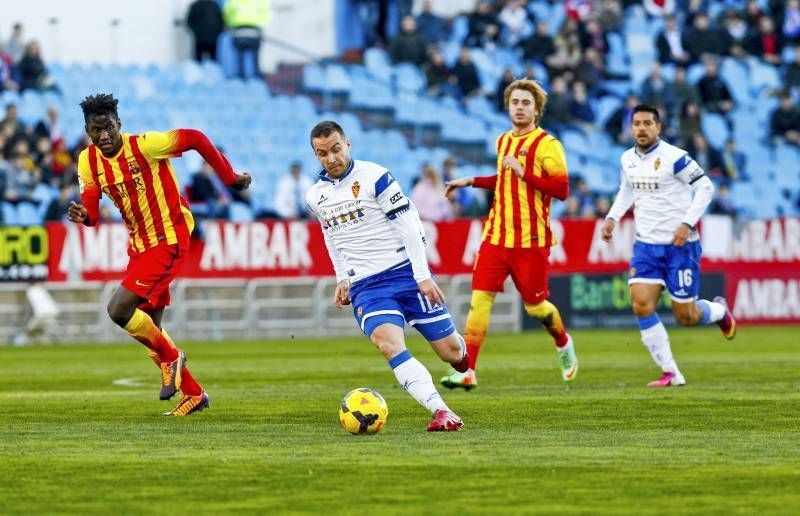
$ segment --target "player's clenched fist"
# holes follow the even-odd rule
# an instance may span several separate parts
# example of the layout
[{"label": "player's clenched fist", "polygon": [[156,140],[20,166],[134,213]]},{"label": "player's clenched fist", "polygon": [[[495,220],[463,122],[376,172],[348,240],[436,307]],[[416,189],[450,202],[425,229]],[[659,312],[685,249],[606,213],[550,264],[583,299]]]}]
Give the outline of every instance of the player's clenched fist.
[{"label": "player's clenched fist", "polygon": [[67,214],[70,221],[78,223],[82,223],[86,220],[88,216],[87,211],[83,205],[72,201],[69,206]]},{"label": "player's clenched fist", "polygon": [[612,219],[606,219],[604,224],[602,228],[601,236],[604,241],[608,242],[611,240],[615,226],[615,221]]},{"label": "player's clenched fist", "polygon": [[342,307],[351,303],[349,292],[350,290],[350,280],[344,280],[337,283],[334,295],[334,303],[337,308],[341,309]]}]

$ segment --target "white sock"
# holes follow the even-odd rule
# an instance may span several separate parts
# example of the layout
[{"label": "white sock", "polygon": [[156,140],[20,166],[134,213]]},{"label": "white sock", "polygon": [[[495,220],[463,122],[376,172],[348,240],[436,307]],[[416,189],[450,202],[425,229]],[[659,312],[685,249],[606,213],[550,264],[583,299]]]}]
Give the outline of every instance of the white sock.
[{"label": "white sock", "polygon": [[702,299],[696,302],[703,312],[703,315],[699,324],[704,325],[714,323],[723,319],[726,312],[725,306],[719,303]]},{"label": "white sock", "polygon": [[650,353],[653,359],[663,372],[670,372],[680,375],[680,372],[672,355],[668,334],[662,322],[659,320],[656,324],[640,331],[643,343]]},{"label": "white sock", "polygon": [[399,383],[411,396],[432,413],[434,414],[439,410],[449,410],[449,409],[434,386],[432,378],[428,370],[406,350],[401,353],[390,360],[389,363]]}]

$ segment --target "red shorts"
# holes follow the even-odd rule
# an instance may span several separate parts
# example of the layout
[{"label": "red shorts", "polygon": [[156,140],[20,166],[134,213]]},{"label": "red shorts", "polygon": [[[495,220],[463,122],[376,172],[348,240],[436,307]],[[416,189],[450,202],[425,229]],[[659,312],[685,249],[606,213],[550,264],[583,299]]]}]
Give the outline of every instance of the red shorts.
[{"label": "red shorts", "polygon": [[550,247],[514,248],[507,248],[483,242],[474,263],[472,286],[473,290],[481,290],[491,292],[498,292],[503,291],[503,284],[510,273],[512,279],[524,302],[528,304],[537,304],[549,298],[548,281],[549,255]]},{"label": "red shorts", "polygon": [[182,265],[188,250],[188,244],[181,244],[173,245],[162,243],[141,253],[132,252],[129,248],[128,254],[130,258],[126,275],[122,282],[122,286],[141,297],[147,299],[138,308],[148,311],[162,309],[170,304],[169,286],[176,276]]}]

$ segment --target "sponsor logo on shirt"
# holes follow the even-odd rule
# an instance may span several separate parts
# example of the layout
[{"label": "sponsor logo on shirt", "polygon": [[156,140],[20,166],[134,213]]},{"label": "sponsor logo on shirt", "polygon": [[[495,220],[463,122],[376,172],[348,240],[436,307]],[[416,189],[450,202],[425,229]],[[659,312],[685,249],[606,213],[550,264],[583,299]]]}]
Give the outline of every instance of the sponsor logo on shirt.
[{"label": "sponsor logo on shirt", "polygon": [[397,193],[393,195],[390,199],[391,204],[395,204],[400,200],[404,197],[403,196],[402,192],[397,192]]}]

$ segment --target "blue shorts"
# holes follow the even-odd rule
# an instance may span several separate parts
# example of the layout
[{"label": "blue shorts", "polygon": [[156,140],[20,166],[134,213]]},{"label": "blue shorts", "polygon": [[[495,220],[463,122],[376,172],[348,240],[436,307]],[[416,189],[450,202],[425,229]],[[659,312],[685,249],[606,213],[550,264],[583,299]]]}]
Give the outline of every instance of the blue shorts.
[{"label": "blue shorts", "polygon": [[628,284],[643,283],[659,284],[666,288],[674,302],[691,302],[699,297],[701,247],[699,241],[688,242],[680,248],[670,244],[650,244],[637,241],[634,245],[632,258],[630,264]]},{"label": "blue shorts", "polygon": [[363,332],[368,336],[381,324],[389,323],[403,328],[406,322],[417,330],[430,342],[447,337],[455,331],[455,326],[446,306],[431,307],[427,299],[420,291],[417,283],[414,279],[411,264],[407,261],[393,268],[356,282],[351,286],[350,295],[356,320]]}]

